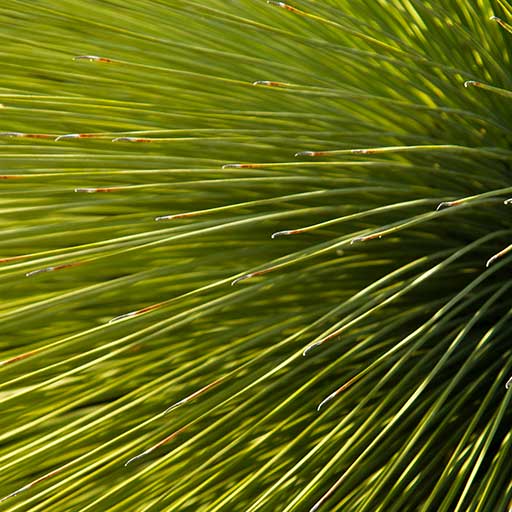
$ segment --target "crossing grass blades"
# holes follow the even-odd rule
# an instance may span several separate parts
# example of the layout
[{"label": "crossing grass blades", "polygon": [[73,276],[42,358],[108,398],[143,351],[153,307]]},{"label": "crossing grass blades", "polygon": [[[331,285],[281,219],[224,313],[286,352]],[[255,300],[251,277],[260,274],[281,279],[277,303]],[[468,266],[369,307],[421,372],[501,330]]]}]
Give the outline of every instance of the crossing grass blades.
[{"label": "crossing grass blades", "polygon": [[0,241],[1,336],[0,431],[1,508],[6,511],[204,511],[483,512],[508,510],[512,501],[511,413],[512,235],[512,63],[512,4],[504,0],[342,0],[281,2],[257,0],[37,1],[13,1],[0,7],[2,30]]}]

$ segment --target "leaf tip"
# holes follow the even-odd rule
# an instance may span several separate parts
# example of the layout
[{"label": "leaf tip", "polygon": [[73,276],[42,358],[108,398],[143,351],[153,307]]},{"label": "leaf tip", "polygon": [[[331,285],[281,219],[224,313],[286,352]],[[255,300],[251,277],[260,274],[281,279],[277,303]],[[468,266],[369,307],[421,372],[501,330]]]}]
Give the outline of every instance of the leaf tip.
[{"label": "leaf tip", "polygon": [[74,62],[75,61],[86,60],[92,62],[104,62],[104,63],[108,62],[112,62],[112,60],[108,58],[98,56],[94,55],[80,55],[73,57]]},{"label": "leaf tip", "polygon": [[246,274],[244,275],[234,279],[231,283],[231,286],[233,286],[242,281],[247,279],[251,277],[251,274]]}]

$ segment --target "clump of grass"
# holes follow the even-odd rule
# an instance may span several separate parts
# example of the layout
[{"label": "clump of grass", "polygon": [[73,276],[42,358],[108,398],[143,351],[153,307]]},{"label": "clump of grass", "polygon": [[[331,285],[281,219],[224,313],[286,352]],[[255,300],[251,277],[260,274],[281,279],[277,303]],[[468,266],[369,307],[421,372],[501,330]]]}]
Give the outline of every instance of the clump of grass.
[{"label": "clump of grass", "polygon": [[509,215],[511,143],[510,3],[451,0],[445,2],[332,0],[325,2],[204,1],[42,2],[0,8],[3,24],[2,144],[1,330],[1,493],[4,510],[173,511],[476,511],[505,510],[511,501],[510,404],[511,349],[509,345],[511,234]]}]

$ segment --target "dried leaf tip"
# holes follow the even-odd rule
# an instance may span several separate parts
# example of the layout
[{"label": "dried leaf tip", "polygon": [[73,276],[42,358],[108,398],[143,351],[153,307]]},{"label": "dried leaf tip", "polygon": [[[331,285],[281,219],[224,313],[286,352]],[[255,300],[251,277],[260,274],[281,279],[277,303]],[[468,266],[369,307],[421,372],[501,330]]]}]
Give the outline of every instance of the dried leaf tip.
[{"label": "dried leaf tip", "polygon": [[361,154],[365,155],[368,154],[372,154],[380,152],[379,149],[371,148],[358,148],[350,150],[350,153],[355,154]]},{"label": "dried leaf tip", "polygon": [[66,135],[61,135],[55,138],[55,142],[61,141],[62,140],[69,139],[80,138],[80,134],[64,134]]},{"label": "dried leaf tip", "polygon": [[120,189],[116,187],[103,187],[101,188],[75,188],[74,191],[78,193],[101,193],[114,192]]},{"label": "dried leaf tip", "polygon": [[512,26],[502,19],[498,17],[493,15],[489,19],[498,23],[501,27],[507,31],[507,32],[512,33]]},{"label": "dried leaf tip", "polygon": [[136,460],[145,456],[149,454],[158,448],[164,445],[172,440],[186,430],[186,427],[183,427],[178,430],[157,443],[143,452],[136,456],[128,460],[124,465],[125,467]]},{"label": "dried leaf tip", "polygon": [[171,214],[167,215],[159,216],[154,219],[156,221],[162,221],[178,219],[193,216],[193,213],[183,213],[179,214]]},{"label": "dried leaf tip", "polygon": [[509,253],[512,249],[512,244],[511,244],[504,249],[497,253],[488,260],[486,264],[486,268],[493,264],[496,260],[504,256]]},{"label": "dried leaf tip", "polygon": [[144,308],[123,314],[116,317],[112,319],[108,322],[110,324],[116,322],[133,317],[141,315],[157,309],[165,305],[165,302],[161,302],[145,307]]},{"label": "dried leaf tip", "polygon": [[447,208],[459,205],[460,203],[460,201],[446,201],[439,203],[440,204],[436,207],[436,211],[438,211]]},{"label": "dried leaf tip", "polygon": [[0,499],[0,503],[4,502],[5,501],[10,498],[14,497],[23,492],[30,489],[32,486],[32,484],[28,484],[7,495]]},{"label": "dried leaf tip", "polygon": [[0,132],[0,136],[3,137],[23,137],[24,135],[23,133],[19,132]]},{"label": "dried leaf tip", "polygon": [[292,12],[298,12],[297,9],[296,9],[289,5],[283,2],[279,1],[271,0],[267,0],[267,3],[271,5],[272,5],[288,10]]},{"label": "dried leaf tip", "polygon": [[248,273],[250,274],[246,274],[235,279],[231,282],[231,286],[233,286],[242,281],[250,278],[253,277],[254,274],[252,273]]},{"label": "dried leaf tip", "polygon": [[499,255],[497,254],[488,259],[485,266],[488,268],[499,258]]},{"label": "dried leaf tip", "polygon": [[32,351],[20,354],[17,355],[5,360],[1,361],[0,362],[0,366],[3,366],[11,364],[20,361],[29,357],[37,353],[37,349]]},{"label": "dried leaf tip", "polygon": [[308,156],[312,157],[313,156],[317,156],[322,153],[321,152],[311,151],[301,151],[294,154],[295,157]]},{"label": "dried leaf tip", "polygon": [[141,143],[145,143],[152,142],[153,139],[148,138],[132,137],[119,137],[112,139],[112,142],[130,142],[134,143],[138,142]]},{"label": "dried leaf tip", "polygon": [[377,233],[369,235],[356,237],[351,240],[350,243],[351,245],[358,242],[364,242],[369,240],[378,239],[376,238],[381,239],[383,235],[380,233]]},{"label": "dried leaf tip", "polygon": [[296,234],[300,232],[300,230],[282,230],[284,231],[279,231],[272,234],[271,237],[273,239],[277,238],[281,236],[284,236]]},{"label": "dried leaf tip", "polygon": [[257,86],[279,87],[286,87],[290,84],[287,84],[282,82],[274,81],[260,80],[252,83],[252,85]]},{"label": "dried leaf tip", "polygon": [[78,262],[76,263],[70,263],[47,267],[42,269],[38,269],[33,271],[31,271],[25,274],[26,277],[30,277],[41,273],[51,272],[60,270],[80,265],[82,263]]},{"label": "dried leaf tip", "polygon": [[329,395],[323,400],[320,403],[317,407],[317,412],[319,412],[323,406],[329,402],[331,400],[337,395],[337,390]]},{"label": "dried leaf tip", "polygon": [[509,30],[509,27],[506,22],[502,19],[494,15],[492,16],[490,16],[489,20],[497,22],[499,25],[507,30]]},{"label": "dried leaf tip", "polygon": [[233,163],[229,164],[224,164],[221,169],[236,168],[254,168],[258,167],[258,164],[250,164],[236,163]]},{"label": "dried leaf tip", "polygon": [[62,471],[64,469],[69,466],[69,463],[65,465],[42,476],[20,488],[6,496],[0,499],[0,504],[8,499],[17,495],[30,489],[41,482],[51,478]]},{"label": "dried leaf tip", "polygon": [[231,285],[233,286],[234,285],[243,280],[244,280],[255,277],[259,277],[271,272],[277,269],[279,267],[277,266],[273,267],[272,267],[252,272],[239,277],[232,281]]},{"label": "dried leaf tip", "polygon": [[44,139],[50,139],[55,137],[54,135],[37,133],[32,133],[12,132],[1,132],[0,136],[7,137],[31,138]]},{"label": "dried leaf tip", "polygon": [[182,405],[193,400],[199,396],[207,392],[221,383],[225,380],[225,376],[217,379],[197,390],[191,394],[175,403],[169,407],[164,411],[164,415],[168,413]]},{"label": "dried leaf tip", "polygon": [[510,389],[510,388],[512,385],[512,376],[506,383],[505,385],[506,389]]},{"label": "dried leaf tip", "polygon": [[116,323],[116,322],[127,319],[133,317],[137,315],[137,311],[131,311],[133,312],[126,313],[115,317],[110,320],[109,320],[108,324]]},{"label": "dried leaf tip", "polygon": [[315,342],[310,345],[304,349],[303,354],[302,352],[303,357],[307,356],[308,353],[313,349],[319,346],[323,343],[323,339],[319,341]]},{"label": "dried leaf tip", "polygon": [[61,140],[71,139],[82,138],[90,138],[95,137],[95,134],[83,133],[73,133],[71,134],[67,134],[61,135],[55,138],[55,142],[57,142]]},{"label": "dried leaf tip", "polygon": [[81,60],[86,60],[96,62],[104,62],[108,63],[113,62],[111,59],[103,57],[92,55],[83,55],[79,56],[76,56],[72,59],[76,61]]},{"label": "dried leaf tip", "polygon": [[314,505],[309,511],[310,512],[317,512],[317,511],[323,503],[323,502],[324,501],[320,502]]},{"label": "dried leaf tip", "polygon": [[125,467],[129,465],[133,462],[141,458],[149,453],[148,451],[145,451],[127,460],[124,465]]}]

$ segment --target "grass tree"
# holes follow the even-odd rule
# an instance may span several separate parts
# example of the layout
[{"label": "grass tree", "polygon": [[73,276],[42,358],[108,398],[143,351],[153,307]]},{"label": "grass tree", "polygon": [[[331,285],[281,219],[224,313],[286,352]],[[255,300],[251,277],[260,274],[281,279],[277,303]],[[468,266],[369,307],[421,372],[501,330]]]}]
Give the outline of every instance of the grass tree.
[{"label": "grass tree", "polygon": [[506,385],[512,374],[511,230],[512,92],[512,4],[505,0],[298,0],[292,4],[260,0],[66,0],[12,1],[1,6],[2,57],[0,162],[1,262],[0,454],[2,511],[191,511],[495,512],[508,510],[512,497],[511,397]]}]

